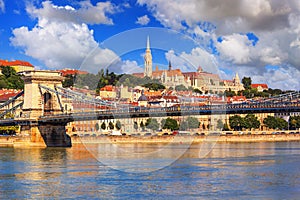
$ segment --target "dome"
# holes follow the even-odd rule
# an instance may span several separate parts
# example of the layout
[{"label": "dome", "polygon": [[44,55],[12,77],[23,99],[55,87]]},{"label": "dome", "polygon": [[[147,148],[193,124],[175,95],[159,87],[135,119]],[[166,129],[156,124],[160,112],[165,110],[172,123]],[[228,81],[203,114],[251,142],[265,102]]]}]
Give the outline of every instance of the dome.
[{"label": "dome", "polygon": [[142,91],[141,95],[138,100],[139,101],[148,101],[148,98],[144,95],[144,91]]}]

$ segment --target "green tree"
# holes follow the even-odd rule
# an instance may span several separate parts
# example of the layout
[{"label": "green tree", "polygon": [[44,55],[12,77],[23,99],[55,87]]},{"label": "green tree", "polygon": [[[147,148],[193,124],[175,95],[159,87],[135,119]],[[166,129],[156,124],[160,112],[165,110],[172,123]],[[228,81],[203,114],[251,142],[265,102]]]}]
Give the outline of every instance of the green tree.
[{"label": "green tree", "polygon": [[230,129],[227,123],[225,123],[222,129],[224,131],[229,131]]},{"label": "green tree", "polygon": [[178,91],[187,91],[188,89],[182,84],[180,85],[175,86],[175,90]]},{"label": "green tree", "polygon": [[244,121],[245,128],[249,129],[251,130],[252,128],[256,129],[260,127],[260,123],[257,118],[254,114],[247,114],[244,119],[243,121]]},{"label": "green tree", "polygon": [[142,86],[150,89],[151,90],[152,90],[156,91],[165,89],[165,86],[159,83],[145,83],[147,84],[143,84]]},{"label": "green tree", "polygon": [[229,118],[229,123],[231,128],[235,130],[235,131],[240,130],[244,127],[244,120],[241,116],[237,115],[235,115],[230,117]]},{"label": "green tree", "polygon": [[148,118],[145,124],[147,128],[152,130],[153,131],[160,129],[159,128],[159,124],[157,120],[158,119],[152,118]]},{"label": "green tree", "polygon": [[222,120],[220,119],[218,119],[217,122],[217,127],[216,125],[217,129],[222,130],[224,126],[224,124]]},{"label": "green tree", "polygon": [[200,94],[204,93],[203,92],[197,88],[196,88],[192,90],[194,91],[193,92]]},{"label": "green tree", "polygon": [[117,119],[116,125],[116,129],[119,130],[121,129],[122,125],[120,121],[118,120]]},{"label": "green tree", "polygon": [[66,75],[65,79],[62,83],[62,85],[64,88],[73,87],[74,85],[74,83],[76,75],[75,75],[70,74]]},{"label": "green tree", "polygon": [[245,89],[251,89],[251,85],[252,81],[250,77],[243,77],[242,82],[243,85]]},{"label": "green tree", "polygon": [[134,124],[134,128],[137,132],[138,128],[138,124],[135,120]]},{"label": "green tree", "polygon": [[229,90],[225,90],[225,92],[224,93],[226,97],[232,97],[236,95],[237,94],[233,91],[231,91],[230,87]]},{"label": "green tree", "polygon": [[0,76],[0,88],[18,89],[23,89],[24,87],[24,82],[21,78],[21,75],[17,74],[15,70],[11,67],[7,66],[1,66],[2,74],[4,74]]},{"label": "green tree", "polygon": [[171,129],[172,131],[174,130],[178,130],[179,128],[179,126],[177,120],[170,118],[166,118],[168,119],[164,119],[161,121],[161,125],[163,129]]},{"label": "green tree", "polygon": [[110,130],[114,129],[115,126],[114,126],[113,122],[109,122],[109,126],[108,124],[109,128],[110,129],[112,129]]},{"label": "green tree", "polygon": [[101,129],[104,130],[106,129],[106,123],[104,121],[101,125]]},{"label": "green tree", "polygon": [[290,129],[294,130],[300,128],[300,116],[291,116],[289,119]]},{"label": "green tree", "polygon": [[193,117],[188,117],[186,120],[188,124],[189,129],[192,129],[199,128],[200,124],[199,120],[197,118]]},{"label": "green tree", "polygon": [[284,129],[288,129],[288,122],[281,118],[276,117],[272,116],[267,116],[263,121],[263,122],[268,128],[273,129],[277,129],[281,130]]},{"label": "green tree", "polygon": [[99,131],[100,127],[99,128],[99,123],[96,123],[95,126],[95,130],[98,131]]},{"label": "green tree", "polygon": [[183,131],[185,131],[189,129],[188,122],[186,121],[182,121],[180,124],[180,125],[179,129]]},{"label": "green tree", "polygon": [[140,122],[140,126],[142,129],[143,132],[145,129],[145,125],[143,121]]}]

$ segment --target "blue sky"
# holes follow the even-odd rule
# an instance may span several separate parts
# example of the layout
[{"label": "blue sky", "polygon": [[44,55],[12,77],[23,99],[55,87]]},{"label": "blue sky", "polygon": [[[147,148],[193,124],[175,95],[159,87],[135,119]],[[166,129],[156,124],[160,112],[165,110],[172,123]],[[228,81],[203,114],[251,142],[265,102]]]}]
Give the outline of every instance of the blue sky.
[{"label": "blue sky", "polygon": [[153,62],[161,68],[166,68],[170,59],[174,68],[179,68],[185,71],[194,71],[199,65],[205,70],[213,73],[217,73],[224,79],[232,79],[235,73],[239,73],[240,77],[251,76],[254,83],[267,83],[271,88],[292,89],[299,90],[300,60],[300,4],[298,0],[281,1],[271,0],[230,0],[226,1],[212,0],[184,0],[170,1],[154,0],[82,1],[62,0],[48,1],[30,0],[22,1],[0,0],[0,59],[13,60],[17,59],[31,62],[36,68],[45,69],[75,68],[95,72],[102,68],[108,68],[118,73],[129,73],[142,71],[144,50],[147,36],[149,35],[153,57]]}]

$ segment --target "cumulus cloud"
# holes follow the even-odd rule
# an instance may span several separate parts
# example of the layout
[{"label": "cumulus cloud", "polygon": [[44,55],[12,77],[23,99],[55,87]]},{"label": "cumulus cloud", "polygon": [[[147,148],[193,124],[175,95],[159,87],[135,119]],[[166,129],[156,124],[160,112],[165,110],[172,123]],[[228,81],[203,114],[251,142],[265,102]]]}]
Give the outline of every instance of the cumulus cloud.
[{"label": "cumulus cloud", "polygon": [[147,25],[150,21],[149,17],[147,15],[143,15],[145,16],[138,17],[136,23],[137,24],[143,25]]},{"label": "cumulus cloud", "polygon": [[175,68],[179,68],[184,71],[196,71],[200,65],[205,71],[213,73],[218,73],[218,68],[216,60],[214,56],[206,51],[198,47],[193,49],[192,48],[191,52],[181,52],[180,54],[176,54],[173,49],[165,53],[165,56],[167,60],[171,61],[172,65]]},{"label": "cumulus cloud", "polygon": [[3,0],[0,0],[0,10],[3,14],[5,11],[5,4]]},{"label": "cumulus cloud", "polygon": [[77,10],[69,5],[65,6],[59,6],[53,5],[51,1],[42,2],[42,8],[37,8],[33,5],[28,5],[27,11],[31,16],[39,18],[45,18],[50,19],[53,21],[60,21],[76,23],[81,24],[79,23],[94,24],[113,24],[113,20],[107,16],[110,14],[112,14],[118,11],[117,7],[108,1],[106,2],[98,2],[95,7],[88,1],[84,1],[80,3],[81,7]]},{"label": "cumulus cloud", "polygon": [[228,60],[236,64],[244,64],[249,62],[250,60],[250,52],[251,44],[247,36],[238,34],[232,34],[234,35],[224,36],[222,42],[218,43],[217,44],[217,48],[221,55],[225,60]]},{"label": "cumulus cloud", "polygon": [[93,30],[89,30],[88,25],[82,22],[95,23],[111,23],[111,20],[105,16],[106,12],[112,12],[113,6],[109,3],[99,3],[95,6],[93,8],[89,2],[82,3],[82,7],[77,10],[69,6],[60,7],[55,5],[48,1],[42,3],[42,8],[36,8],[31,5],[27,9],[30,15],[38,17],[38,21],[35,27],[30,30],[28,27],[21,27],[13,30],[13,37],[10,38],[12,45],[22,48],[25,54],[41,61],[50,69],[56,69],[69,67],[72,68],[80,68],[95,73],[102,68],[106,68],[108,66],[114,61],[120,58],[112,51],[106,48],[100,48],[94,39],[93,34]]}]

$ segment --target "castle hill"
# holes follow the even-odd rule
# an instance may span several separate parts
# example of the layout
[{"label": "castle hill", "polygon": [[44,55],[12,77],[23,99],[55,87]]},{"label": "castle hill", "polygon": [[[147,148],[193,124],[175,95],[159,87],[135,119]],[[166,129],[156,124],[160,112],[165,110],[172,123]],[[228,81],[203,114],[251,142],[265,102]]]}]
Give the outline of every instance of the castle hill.
[{"label": "castle hill", "polygon": [[172,66],[171,59],[167,69],[163,69],[159,66],[153,66],[150,40],[148,36],[144,58],[144,73],[116,74],[108,69],[101,69],[96,75],[83,70],[65,68],[61,70],[37,70],[28,62],[18,60],[14,61],[0,60],[1,72],[0,91],[1,109],[0,132],[0,145],[24,146],[70,147],[74,143],[79,143],[83,141],[91,143],[168,143],[180,138],[177,142],[184,142],[186,138],[192,137],[193,142],[203,142],[208,137],[219,136],[217,140],[221,142],[291,141],[300,139],[299,129],[300,125],[300,92],[291,90],[287,91],[269,88],[266,83],[252,83],[251,77],[240,78],[237,72],[231,80],[222,80],[219,75],[204,71],[200,65],[193,71],[184,72],[177,66]]}]

